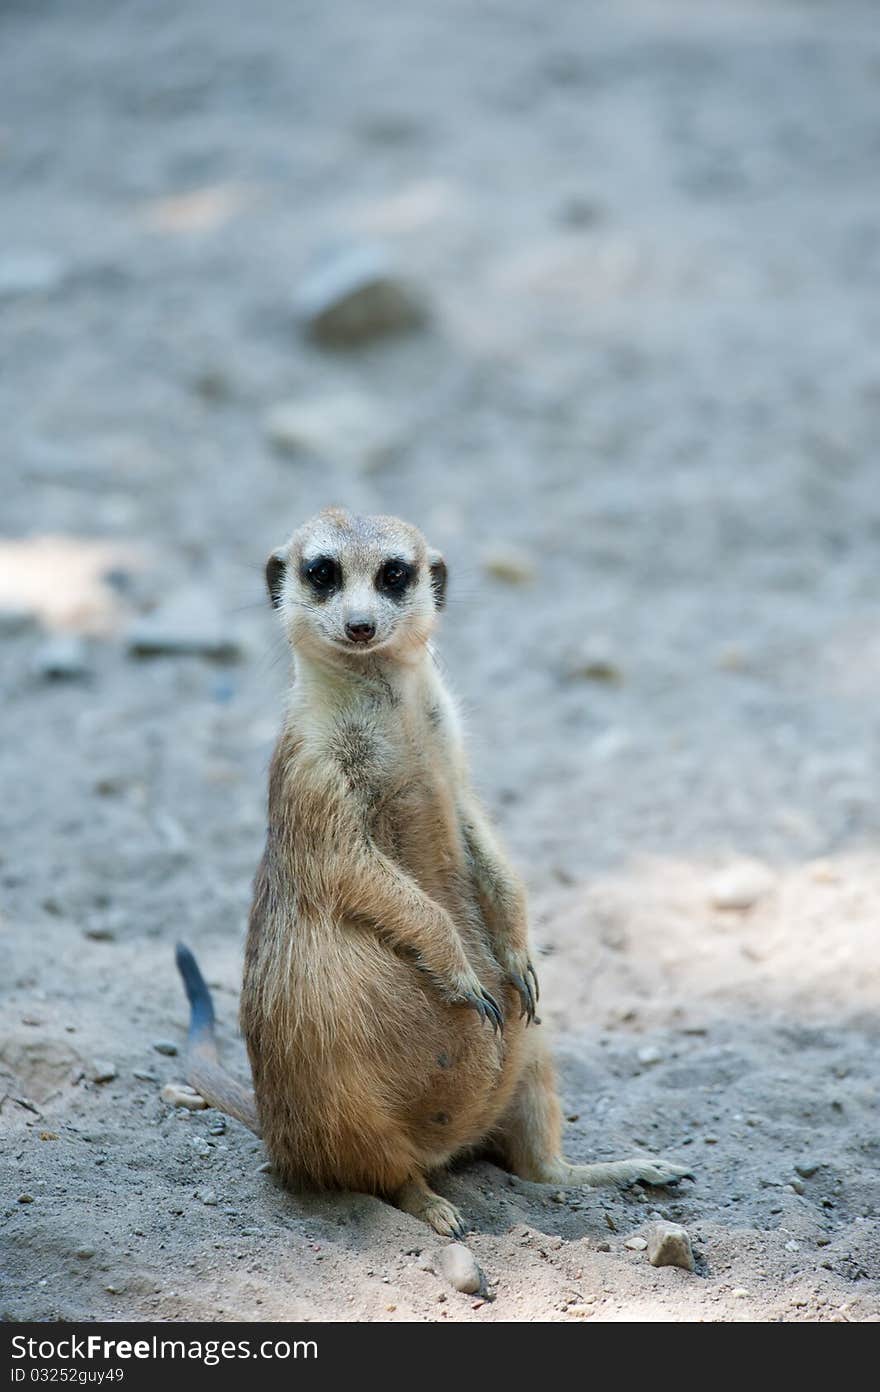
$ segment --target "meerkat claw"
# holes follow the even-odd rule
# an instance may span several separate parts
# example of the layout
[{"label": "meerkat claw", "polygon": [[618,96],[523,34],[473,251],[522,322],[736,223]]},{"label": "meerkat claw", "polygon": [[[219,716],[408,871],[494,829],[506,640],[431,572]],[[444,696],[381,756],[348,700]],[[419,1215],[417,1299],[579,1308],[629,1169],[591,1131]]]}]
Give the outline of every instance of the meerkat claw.
[{"label": "meerkat claw", "polygon": [[526,970],[528,975],[531,976],[534,988],[533,993],[535,1004],[540,1000],[540,988],[535,968],[529,959]]},{"label": "meerkat claw", "polygon": [[531,984],[524,977],[517,973],[513,973],[510,978],[519,995],[521,1004],[520,1019],[527,1018],[527,1023],[531,1023],[535,1018],[535,1000]]},{"label": "meerkat claw", "polygon": [[483,989],[480,996],[473,995],[466,998],[465,1003],[475,1009],[483,1019],[487,1019],[491,1023],[494,1033],[503,1032],[504,1024],[503,1014],[500,1007],[493,997]]}]

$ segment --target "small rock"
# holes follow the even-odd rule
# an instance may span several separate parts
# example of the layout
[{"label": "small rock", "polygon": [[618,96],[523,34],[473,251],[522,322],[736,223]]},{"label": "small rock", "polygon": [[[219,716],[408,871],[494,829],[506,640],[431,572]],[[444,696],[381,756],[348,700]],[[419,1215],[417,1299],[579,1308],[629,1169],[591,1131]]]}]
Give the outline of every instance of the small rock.
[{"label": "small rock", "polygon": [[36,627],[37,619],[35,613],[31,610],[0,606],[0,638],[8,638],[15,637],[27,632]]},{"label": "small rock", "polygon": [[593,1313],[592,1308],[588,1305],[582,1303],[578,1304],[572,1304],[567,1307],[566,1312],[569,1315],[576,1318],[589,1318]]},{"label": "small rock", "polygon": [[161,1039],[152,1042],[152,1048],[157,1052],[166,1056],[172,1057],[178,1055],[178,1045],[173,1041]]},{"label": "small rock", "polygon": [[39,679],[49,681],[66,681],[83,680],[91,674],[87,646],[81,638],[72,634],[56,635],[39,647],[32,660],[32,673]]},{"label": "small rock", "polygon": [[816,883],[831,884],[839,883],[840,874],[836,867],[829,860],[820,860],[812,863],[809,869],[810,876]]},{"label": "small rock", "polygon": [[611,1247],[610,1243],[606,1241],[603,1241],[596,1244],[595,1251],[600,1252],[607,1253],[611,1251]]},{"label": "small rock", "polygon": [[153,1083],[158,1082],[158,1076],[149,1070],[141,1069],[135,1069],[133,1072],[133,1077],[138,1080]]},{"label": "small rock", "polygon": [[421,1254],[417,1260],[416,1265],[419,1270],[432,1273],[436,1273],[437,1267],[437,1263],[435,1255],[429,1251]]},{"label": "small rock", "polygon": [[638,1061],[644,1065],[652,1065],[662,1061],[663,1056],[660,1050],[656,1046],[648,1045],[639,1049],[637,1053]]},{"label": "small rock", "polygon": [[186,1084],[168,1083],[162,1089],[160,1095],[161,1099],[173,1106],[195,1111],[207,1109],[207,1101]]},{"label": "small rock", "polygon": [[649,1229],[648,1254],[650,1263],[655,1267],[666,1266],[675,1266],[690,1271],[694,1271],[695,1265],[690,1239],[686,1229],[677,1224],[666,1222],[657,1222]]},{"label": "small rock", "polygon": [[35,1201],[33,1196],[24,1192],[23,1194],[19,1195],[17,1200],[19,1204],[30,1204]]},{"label": "small rock", "polygon": [[150,614],[136,621],[129,630],[126,641],[129,654],[138,657],[175,656],[195,655],[218,661],[235,661],[243,655],[243,649],[239,638],[225,627],[218,613],[204,594],[183,592]]},{"label": "small rock", "polygon": [[731,1290],[732,1298],[739,1300],[749,1298],[749,1292],[746,1288],[738,1287]]},{"label": "small rock", "polygon": [[78,1259],[83,1260],[91,1259],[95,1254],[95,1248],[87,1246],[83,1246],[75,1250],[75,1255]]},{"label": "small rock", "polygon": [[118,1071],[115,1065],[111,1062],[103,1060],[95,1060],[92,1065],[88,1075],[92,1081],[98,1084],[105,1083],[113,1080],[117,1077]]},{"label": "small rock", "polygon": [[623,680],[622,670],[607,639],[596,636],[587,642],[569,651],[563,660],[562,675],[567,680],[587,680],[600,683],[617,684]]},{"label": "small rock", "polygon": [[205,1189],[197,1192],[197,1196],[205,1206],[216,1206],[218,1202],[218,1198],[216,1192],[212,1189]]},{"label": "small rock", "polygon": [[769,870],[758,862],[743,862],[722,872],[713,879],[710,885],[710,900],[714,907],[725,910],[744,910],[750,908],[759,899],[768,893],[774,882],[773,877]]},{"label": "small rock", "polygon": [[391,461],[400,443],[399,431],[385,410],[380,409],[368,396],[351,391],[339,391],[308,400],[281,402],[271,408],[265,418],[264,428],[268,439],[277,450],[288,455],[310,457],[322,463],[339,464],[350,468],[373,469]]},{"label": "small rock", "polygon": [[805,1186],[802,1180],[798,1179],[795,1179],[790,1182],[790,1189],[797,1194],[804,1195],[806,1186]]},{"label": "small rock", "polygon": [[797,1174],[804,1178],[810,1178],[814,1176],[821,1166],[821,1162],[810,1160],[804,1160],[795,1164],[794,1168]]},{"label": "small rock", "polygon": [[307,334],[325,347],[340,348],[352,347],[380,337],[411,331],[427,322],[427,310],[420,298],[393,271],[386,253],[381,248],[372,246],[352,246],[324,254],[300,285],[296,300],[298,316]]},{"label": "small rock", "polygon": [[741,645],[734,643],[730,643],[723,646],[718,650],[716,660],[720,669],[732,672],[743,672],[748,671],[752,661],[749,651]]},{"label": "small rock", "polygon": [[226,1130],[226,1122],[224,1116],[218,1115],[210,1124],[208,1128],[210,1134],[215,1136],[225,1134]]},{"label": "small rock", "polygon": [[800,1251],[800,1246],[798,1242],[792,1239],[785,1243],[785,1250],[789,1252],[795,1253]]},{"label": "small rock", "polygon": [[51,254],[34,251],[23,251],[6,255],[0,258],[0,299],[8,299],[27,295],[51,293],[62,284],[66,274],[64,264]]},{"label": "small rock", "polygon": [[523,584],[534,580],[536,572],[534,562],[529,554],[518,548],[504,544],[498,544],[486,550],[483,557],[483,566],[487,573],[494,578],[509,584]]},{"label": "small rock", "polygon": [[460,1243],[452,1243],[442,1248],[439,1254],[439,1265],[443,1275],[456,1290],[469,1294],[479,1294],[484,1288],[484,1279],[481,1270],[469,1248]]},{"label": "small rock", "polygon": [[648,1245],[647,1241],[643,1237],[637,1236],[632,1236],[624,1240],[624,1247],[631,1250],[637,1251],[641,1251],[646,1249]]},{"label": "small rock", "polygon": [[257,1173],[271,1173],[273,1169],[273,1165],[271,1161],[265,1161],[258,1166]]},{"label": "small rock", "polygon": [[191,382],[192,390],[204,400],[215,403],[227,401],[233,394],[233,385],[229,377],[222,367],[216,366],[209,366],[203,368],[194,375]]},{"label": "small rock", "polygon": [[579,228],[591,226],[602,219],[604,210],[595,200],[578,195],[570,195],[562,204],[559,210],[559,219],[564,225],[574,228]]}]

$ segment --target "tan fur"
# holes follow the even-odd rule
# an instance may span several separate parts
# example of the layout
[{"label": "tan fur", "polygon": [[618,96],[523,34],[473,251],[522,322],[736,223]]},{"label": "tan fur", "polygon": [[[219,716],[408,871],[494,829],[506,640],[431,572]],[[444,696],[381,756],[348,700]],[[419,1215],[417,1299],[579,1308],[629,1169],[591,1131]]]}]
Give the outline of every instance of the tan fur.
[{"label": "tan fur", "polygon": [[[334,509],[308,523],[270,560],[269,585],[293,650],[296,674],[270,772],[267,845],[256,879],[247,942],[241,1010],[263,1136],[276,1171],[292,1186],[344,1187],[380,1193],[446,1234],[462,1231],[458,1212],[429,1188],[425,1177],[461,1153],[488,1146],[520,1175],[557,1184],[678,1180],[686,1171],[648,1159],[574,1168],[560,1158],[560,1117],[551,1062],[532,1019],[534,1008],[525,897],[470,787],[455,710],[428,647],[446,570],[415,529],[393,518],[355,518]],[[317,593],[302,568],[329,554],[339,563],[341,580],[332,595]],[[380,594],[376,577],[390,556],[412,567],[412,580],[401,596]],[[347,642],[345,625],[352,615],[375,622],[375,641],[365,645]],[[504,1032],[492,1028],[493,999],[504,1014]]]}]

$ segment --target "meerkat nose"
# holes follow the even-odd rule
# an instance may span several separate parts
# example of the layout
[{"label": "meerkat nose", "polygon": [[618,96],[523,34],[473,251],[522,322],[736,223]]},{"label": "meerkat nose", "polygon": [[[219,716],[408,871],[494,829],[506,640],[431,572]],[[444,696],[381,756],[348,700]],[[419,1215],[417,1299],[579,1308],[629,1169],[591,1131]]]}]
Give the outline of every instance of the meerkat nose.
[{"label": "meerkat nose", "polygon": [[367,619],[357,618],[346,622],[345,629],[347,636],[353,641],[363,643],[368,642],[375,636],[376,628],[374,623]]}]

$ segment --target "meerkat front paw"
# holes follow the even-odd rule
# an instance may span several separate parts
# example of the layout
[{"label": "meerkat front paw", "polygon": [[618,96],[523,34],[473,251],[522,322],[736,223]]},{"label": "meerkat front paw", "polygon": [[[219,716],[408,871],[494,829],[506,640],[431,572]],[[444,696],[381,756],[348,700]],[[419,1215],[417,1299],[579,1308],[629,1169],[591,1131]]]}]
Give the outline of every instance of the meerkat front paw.
[{"label": "meerkat front paw", "polygon": [[507,953],[504,963],[507,976],[519,995],[521,1005],[520,1018],[526,1017],[527,1023],[536,1022],[536,1006],[540,996],[539,984],[533,964],[525,951]]},{"label": "meerkat front paw", "polygon": [[474,973],[469,973],[458,978],[447,998],[450,1004],[460,1004],[477,1011],[481,1018],[489,1020],[495,1034],[504,1029],[504,1017],[501,1007],[492,995],[484,989]]}]

